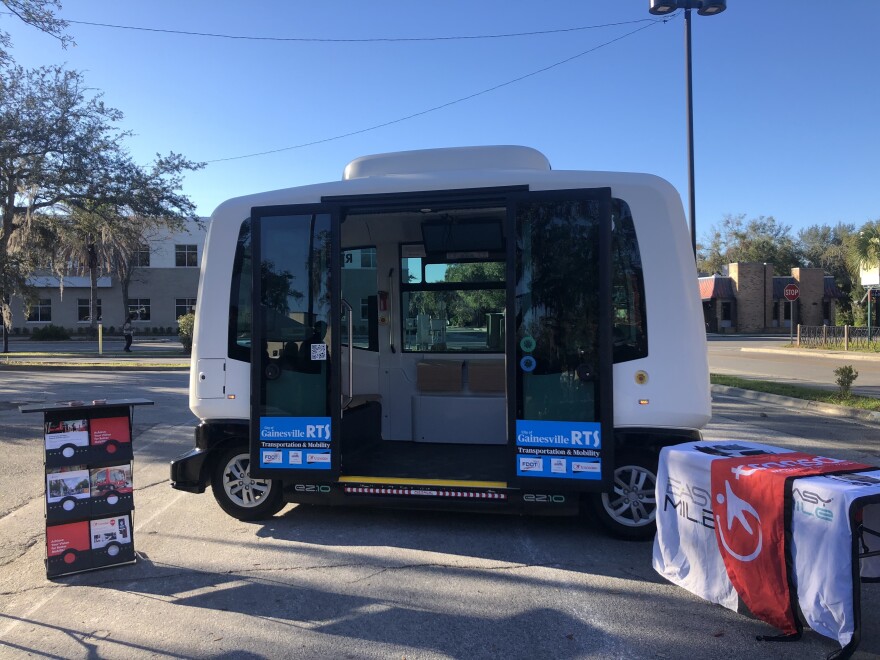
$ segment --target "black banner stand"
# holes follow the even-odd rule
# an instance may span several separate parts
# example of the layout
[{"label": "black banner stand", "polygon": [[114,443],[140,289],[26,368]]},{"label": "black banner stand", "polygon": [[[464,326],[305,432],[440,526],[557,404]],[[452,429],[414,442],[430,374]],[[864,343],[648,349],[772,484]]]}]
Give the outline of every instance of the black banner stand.
[{"label": "black banner stand", "polygon": [[43,412],[44,416],[43,433],[46,536],[46,569],[48,578],[135,562],[133,531],[132,430],[133,407],[154,404],[147,399],[120,399],[116,400],[72,401],[48,405],[27,405],[18,407],[21,413]]}]

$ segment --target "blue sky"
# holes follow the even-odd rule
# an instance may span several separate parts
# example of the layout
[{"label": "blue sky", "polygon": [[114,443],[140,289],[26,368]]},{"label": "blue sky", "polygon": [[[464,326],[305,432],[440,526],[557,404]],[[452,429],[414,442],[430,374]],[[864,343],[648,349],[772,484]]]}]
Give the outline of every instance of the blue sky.
[{"label": "blue sky", "polygon": [[[352,39],[485,35],[566,29],[617,23],[622,25],[526,37],[416,42],[327,43],[232,40],[71,24],[69,31],[78,45],[63,51],[57,41],[3,14],[0,25],[14,37],[13,55],[21,65],[62,64],[85,72],[88,84],[104,91],[106,102],[124,112],[123,126],[137,134],[127,143],[136,160],[147,164],[157,152],[177,151],[194,160],[209,161],[314,142],[376,126],[481,92],[592,50],[587,54],[515,83],[412,119],[352,136],[264,156],[213,163],[186,178],[185,189],[205,216],[229,196],[338,179],[346,163],[361,155],[409,149],[490,144],[524,144],[546,153],[554,169],[646,171],[666,178],[687,198],[687,174],[683,15],[665,23],[652,23],[647,0],[529,2],[489,0],[338,2],[163,0],[136,2],[66,0],[59,16],[71,20],[160,29],[247,36]],[[862,223],[880,218],[880,1],[856,0],[836,4],[761,0],[728,0],[728,11],[714,17],[693,16],[695,139],[698,238],[728,215],[771,216],[796,230],[813,224]]]}]

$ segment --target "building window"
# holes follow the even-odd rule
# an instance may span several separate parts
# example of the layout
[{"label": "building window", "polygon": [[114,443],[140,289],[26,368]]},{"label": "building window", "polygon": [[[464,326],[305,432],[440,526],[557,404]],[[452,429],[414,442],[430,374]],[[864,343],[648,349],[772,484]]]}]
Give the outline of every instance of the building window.
[{"label": "building window", "polygon": [[176,267],[197,267],[197,245],[175,245],[175,263]]},{"label": "building window", "polygon": [[175,320],[182,316],[195,311],[196,302],[196,298],[184,298],[175,300]]},{"label": "building window", "polygon": [[732,306],[730,302],[722,302],[722,321],[732,321]]},{"label": "building window", "polygon": [[150,249],[148,245],[142,245],[133,253],[133,267],[150,267]]},{"label": "building window", "polygon": [[31,307],[27,317],[27,321],[32,322],[51,322],[51,299],[39,299],[36,304]]},{"label": "building window", "polygon": [[144,299],[133,298],[129,299],[128,312],[135,321],[149,321],[151,317],[150,314],[150,299]]},{"label": "building window", "polygon": [[[90,300],[87,298],[81,298],[77,300],[78,322],[87,323],[91,321],[90,314]],[[102,320],[102,314],[101,299],[97,299],[95,302],[96,306],[96,313],[98,322]]]},{"label": "building window", "polygon": [[361,298],[360,307],[360,320],[368,320],[369,314],[369,298]]},{"label": "building window", "polygon": [[366,268],[373,269],[377,268],[376,259],[376,249],[365,249],[360,251],[360,264],[362,268]]}]

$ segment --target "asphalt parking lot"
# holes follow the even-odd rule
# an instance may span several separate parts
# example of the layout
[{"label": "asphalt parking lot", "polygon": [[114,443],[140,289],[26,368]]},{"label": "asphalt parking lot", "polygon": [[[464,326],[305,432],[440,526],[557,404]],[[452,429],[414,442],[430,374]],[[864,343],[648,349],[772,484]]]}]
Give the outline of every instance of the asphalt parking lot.
[{"label": "asphalt parking lot", "polygon": [[[10,372],[0,374],[1,417],[4,428],[4,474],[11,475],[0,510],[0,657],[105,658],[719,658],[823,658],[838,645],[809,631],[798,644],[756,643],[754,635],[773,633],[766,625],[705,602],[665,582],[651,569],[651,544],[618,542],[576,519],[322,507],[289,505],[278,517],[259,523],[242,523],[223,514],[209,494],[193,495],[170,489],[167,461],[191,447],[193,419],[186,407],[185,372],[72,372],[63,374]],[[135,564],[48,580],[45,576],[44,513],[39,419],[16,411],[20,400],[63,400],[75,391],[79,398],[112,398],[120,393],[157,401],[135,412]],[[877,431],[857,420],[827,420],[809,413],[779,411],[758,401],[718,400],[709,436],[814,446],[820,439],[852,437],[854,442],[836,448],[851,456],[877,460]],[[880,652],[880,592],[874,584],[863,589],[866,634],[857,658],[876,658]]]}]

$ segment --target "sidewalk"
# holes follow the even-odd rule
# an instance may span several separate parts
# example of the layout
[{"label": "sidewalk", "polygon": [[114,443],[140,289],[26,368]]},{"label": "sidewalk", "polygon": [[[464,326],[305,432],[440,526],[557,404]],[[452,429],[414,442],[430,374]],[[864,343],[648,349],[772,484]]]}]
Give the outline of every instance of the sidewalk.
[{"label": "sidewalk", "polygon": [[122,350],[124,342],[113,338],[103,341],[100,352],[98,342],[93,339],[74,339],[66,341],[43,342],[10,337],[10,353],[0,354],[0,369],[55,369],[60,368],[83,369],[189,369],[190,359],[177,339],[156,337],[136,339],[130,353]]}]

